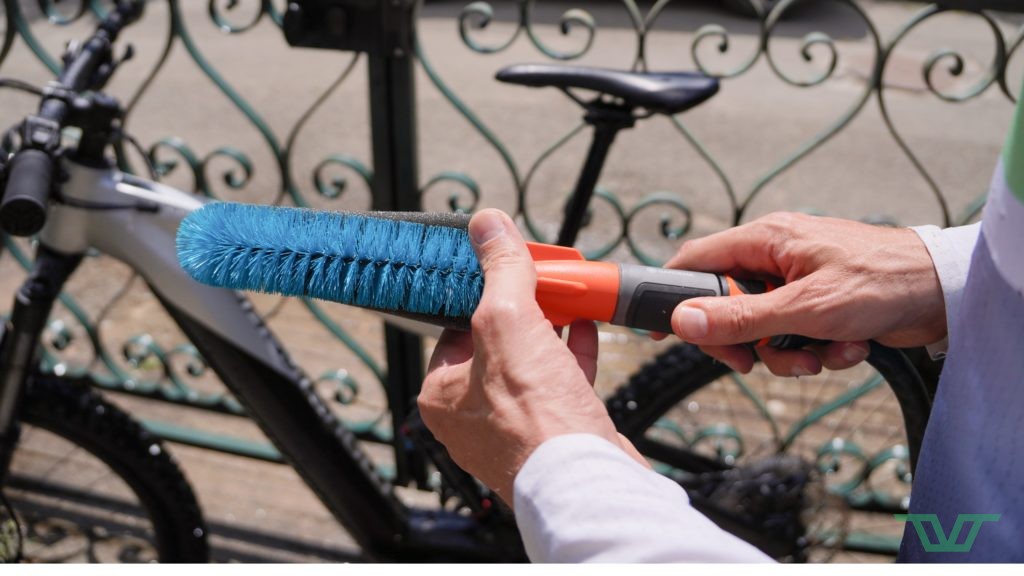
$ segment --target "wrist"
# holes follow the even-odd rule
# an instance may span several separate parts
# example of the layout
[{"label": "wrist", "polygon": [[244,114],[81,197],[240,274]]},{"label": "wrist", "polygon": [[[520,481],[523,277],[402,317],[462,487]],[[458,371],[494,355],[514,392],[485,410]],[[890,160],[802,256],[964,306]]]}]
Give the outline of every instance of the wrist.
[{"label": "wrist", "polygon": [[941,284],[930,254],[920,237],[911,229],[891,229],[886,235],[876,239],[877,247],[867,254],[867,270],[873,270],[875,274],[865,279],[875,284],[874,291],[877,297],[888,302],[876,311],[882,327],[873,337],[881,343],[892,347],[912,347],[925,346],[942,340],[946,335],[946,312]]},{"label": "wrist", "polygon": [[558,425],[557,417],[551,417],[546,425],[539,425],[534,428],[535,433],[520,441],[518,449],[509,451],[514,456],[506,465],[500,467],[505,472],[491,482],[486,482],[498,496],[510,506],[514,506],[513,498],[515,481],[525,466],[542,447],[554,443],[564,442],[566,437],[587,437],[601,440],[621,449],[618,434],[609,420],[608,425],[609,431],[597,426],[584,426]]}]

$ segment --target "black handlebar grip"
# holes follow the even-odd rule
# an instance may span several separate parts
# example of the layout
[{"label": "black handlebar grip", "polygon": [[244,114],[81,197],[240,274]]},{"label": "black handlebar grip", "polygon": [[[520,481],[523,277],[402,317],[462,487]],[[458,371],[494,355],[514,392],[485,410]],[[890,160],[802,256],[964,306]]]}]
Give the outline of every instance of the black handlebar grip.
[{"label": "black handlebar grip", "polygon": [[829,344],[831,341],[812,338],[799,335],[790,334],[788,335],[779,335],[771,337],[765,345],[780,349],[800,349],[810,345],[820,345]]},{"label": "black handlebar grip", "polygon": [[10,163],[6,191],[0,204],[0,226],[6,232],[14,236],[30,236],[38,232],[45,224],[48,204],[53,180],[53,160],[46,152],[28,148],[17,153]]},{"label": "black handlebar grip", "polygon": [[[828,344],[829,341],[799,335],[790,334],[786,335],[777,335],[757,343],[780,349],[800,349],[810,345]],[[766,283],[754,280],[746,280],[732,279],[730,287],[734,286],[744,293],[749,294],[763,294],[770,288]]]}]

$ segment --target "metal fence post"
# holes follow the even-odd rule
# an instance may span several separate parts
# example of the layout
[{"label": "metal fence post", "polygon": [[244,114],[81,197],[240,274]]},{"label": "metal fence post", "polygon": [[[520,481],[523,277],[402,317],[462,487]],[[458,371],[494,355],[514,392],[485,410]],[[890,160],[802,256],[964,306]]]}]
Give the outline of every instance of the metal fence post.
[{"label": "metal fence post", "polygon": [[[374,181],[373,208],[378,210],[420,211],[417,161],[414,59],[411,51],[396,47],[390,54],[369,54],[369,92],[371,116]],[[387,373],[386,383],[395,441],[395,484],[406,484],[411,476],[422,482],[424,473],[411,452],[403,449],[401,429],[411,407],[404,404],[403,399],[415,398],[424,376],[423,342],[420,337],[395,327],[385,326]]]},{"label": "metal fence post", "polygon": [[[369,64],[369,94],[374,176],[372,206],[374,210],[418,211],[420,207],[417,160],[413,37],[415,24],[415,0],[290,0],[284,22],[285,35],[290,45],[365,53]],[[416,397],[424,376],[423,345],[421,337],[387,325],[385,331],[386,358],[388,370],[385,384],[392,417],[392,427],[395,449],[395,484],[404,485],[412,478],[421,484],[425,479],[425,467],[403,439],[402,428],[412,407],[403,400]]]}]

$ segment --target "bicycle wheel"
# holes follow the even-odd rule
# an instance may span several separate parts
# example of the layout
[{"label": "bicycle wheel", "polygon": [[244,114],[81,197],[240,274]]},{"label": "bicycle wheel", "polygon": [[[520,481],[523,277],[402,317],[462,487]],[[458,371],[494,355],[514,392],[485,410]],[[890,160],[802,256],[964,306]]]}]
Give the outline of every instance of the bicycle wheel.
[{"label": "bicycle wheel", "polygon": [[192,489],[163,445],[120,409],[102,399],[86,384],[50,376],[36,376],[27,387],[21,410],[21,434],[4,478],[1,520],[5,529],[0,532],[0,549],[17,560],[36,562],[205,562],[208,558],[206,528]]},{"label": "bicycle wheel", "polygon": [[668,348],[636,373],[606,401],[617,427],[663,473],[685,485],[695,506],[717,521],[715,512],[723,510],[751,521],[739,530],[723,526],[746,540],[790,539],[787,545],[769,551],[776,557],[800,561],[826,561],[838,554],[844,562],[895,556],[904,527],[892,515],[907,511],[913,467],[930,410],[930,398],[917,372],[900,352],[874,345],[869,363],[847,370],[796,379],[775,378],[759,363],[750,375],[738,375],[686,343]]}]

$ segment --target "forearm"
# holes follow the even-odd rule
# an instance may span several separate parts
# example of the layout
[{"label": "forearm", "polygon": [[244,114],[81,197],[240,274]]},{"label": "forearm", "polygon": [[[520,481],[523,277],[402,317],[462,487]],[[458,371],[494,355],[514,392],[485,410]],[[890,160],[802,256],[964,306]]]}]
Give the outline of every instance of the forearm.
[{"label": "forearm", "polygon": [[676,483],[640,465],[617,447],[594,435],[573,434],[556,437],[542,444],[529,458],[515,480],[515,507],[517,520],[530,558],[535,562],[762,562],[771,560],[751,545],[722,530],[691,506],[684,490]]}]

